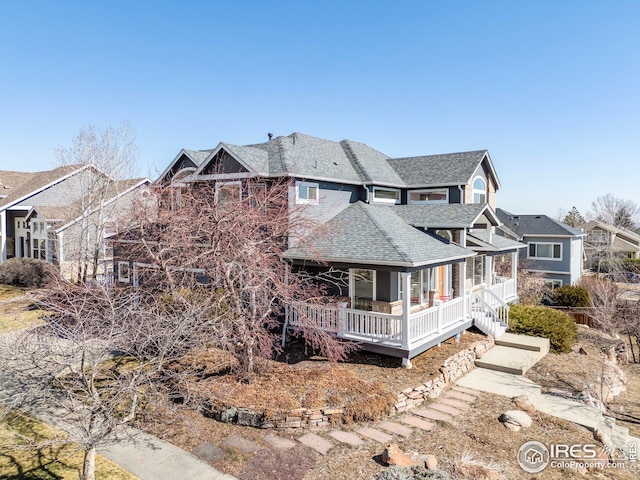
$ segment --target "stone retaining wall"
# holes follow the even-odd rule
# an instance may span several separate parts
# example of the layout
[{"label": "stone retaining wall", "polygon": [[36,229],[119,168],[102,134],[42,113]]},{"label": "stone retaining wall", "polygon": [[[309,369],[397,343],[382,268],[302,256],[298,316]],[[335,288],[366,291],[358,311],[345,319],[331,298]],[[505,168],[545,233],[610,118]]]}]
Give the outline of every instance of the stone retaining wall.
[{"label": "stone retaining wall", "polygon": [[[206,403],[202,409],[203,415],[223,422],[260,428],[319,428],[334,424],[339,424],[345,408],[335,407],[313,408],[300,408],[285,412],[267,412],[241,407],[232,407],[224,409],[217,409]],[[415,387],[408,388],[397,394],[397,400],[390,415],[406,412],[419,405],[427,399],[433,399],[438,397],[447,384],[454,382],[473,368],[475,359],[494,346],[494,339],[490,336],[485,339],[476,342],[467,348],[448,358],[439,369],[440,373],[437,377]]]}]

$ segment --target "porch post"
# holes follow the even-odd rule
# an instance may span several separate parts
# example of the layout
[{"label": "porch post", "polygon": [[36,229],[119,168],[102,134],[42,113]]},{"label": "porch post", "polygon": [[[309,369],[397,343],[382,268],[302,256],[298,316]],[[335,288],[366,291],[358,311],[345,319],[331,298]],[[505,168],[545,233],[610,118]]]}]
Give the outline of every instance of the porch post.
[{"label": "porch post", "polygon": [[402,348],[409,348],[410,335],[409,326],[410,304],[411,306],[410,297],[410,289],[411,273],[407,272],[400,272],[401,279],[402,297]]},{"label": "porch post", "polygon": [[511,278],[515,280],[517,280],[517,266],[519,254],[519,251],[516,250],[515,252],[512,252],[512,259],[511,274]]}]

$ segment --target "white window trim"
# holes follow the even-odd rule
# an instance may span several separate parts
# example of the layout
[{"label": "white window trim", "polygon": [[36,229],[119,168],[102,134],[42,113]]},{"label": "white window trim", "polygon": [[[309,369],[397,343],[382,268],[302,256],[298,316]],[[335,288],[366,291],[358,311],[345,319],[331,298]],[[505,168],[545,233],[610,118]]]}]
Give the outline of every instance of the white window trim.
[{"label": "white window trim", "polygon": [[[476,203],[475,201],[475,197],[476,193],[484,195],[485,199],[485,203],[487,203],[488,199],[488,183],[486,179],[481,176],[478,175],[473,179],[471,183],[472,191],[472,199],[474,204]],[[475,187],[475,184],[477,180],[481,180],[484,184],[484,189],[479,189]]]},{"label": "white window trim", "polygon": [[550,284],[552,288],[558,288],[563,286],[563,282],[562,280],[554,279],[543,279],[545,283]]},{"label": "white window trim", "polygon": [[241,200],[242,198],[242,183],[239,181],[233,181],[231,182],[216,182],[215,189],[216,199],[218,198],[219,190],[228,187],[238,187],[239,194],[239,198],[237,199]]},{"label": "white window trim", "polygon": [[[527,259],[546,261],[554,261],[558,262],[563,261],[563,244],[554,242],[529,242],[527,245]],[[553,251],[553,246],[558,245],[560,246],[560,258],[548,257],[530,256],[530,244],[540,245],[552,245],[552,253]]]},{"label": "white window trim", "polygon": [[[130,283],[131,279],[131,269],[128,261],[119,261],[118,264],[118,281],[121,282],[126,283]],[[123,267],[126,266],[127,277],[124,277],[122,274],[124,270]]]},{"label": "white window trim", "polygon": [[[407,192],[407,203],[410,204],[420,205],[421,204],[436,204],[449,203],[449,188],[442,188],[440,189],[429,189],[411,190]],[[430,193],[432,192],[445,192],[446,196],[445,200],[431,200],[419,201],[411,200],[411,193]]]},{"label": "white window trim", "polygon": [[[372,198],[371,196],[372,203],[400,204],[401,200],[401,193],[399,189],[377,187],[373,187]],[[399,195],[397,199],[376,199],[376,192],[378,191],[395,192]]]},{"label": "white window trim", "polygon": [[[319,204],[319,200],[320,190],[319,183],[315,182],[296,181],[295,188],[295,198],[296,204],[311,204],[315,205]],[[317,193],[316,198],[300,198],[299,191],[300,187],[310,187],[315,188]]]}]

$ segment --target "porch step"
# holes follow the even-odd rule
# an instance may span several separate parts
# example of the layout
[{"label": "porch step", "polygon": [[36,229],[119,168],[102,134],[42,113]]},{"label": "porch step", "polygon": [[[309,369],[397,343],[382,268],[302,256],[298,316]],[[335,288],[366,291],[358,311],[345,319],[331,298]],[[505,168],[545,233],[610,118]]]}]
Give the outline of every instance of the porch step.
[{"label": "porch step", "polygon": [[534,351],[499,345],[497,345],[482,355],[482,357],[475,360],[475,365],[482,368],[504,372],[523,376],[525,372],[546,355],[546,352]]},{"label": "porch step", "polygon": [[504,333],[495,339],[495,345],[539,352],[549,353],[549,339],[524,335],[509,333]]}]

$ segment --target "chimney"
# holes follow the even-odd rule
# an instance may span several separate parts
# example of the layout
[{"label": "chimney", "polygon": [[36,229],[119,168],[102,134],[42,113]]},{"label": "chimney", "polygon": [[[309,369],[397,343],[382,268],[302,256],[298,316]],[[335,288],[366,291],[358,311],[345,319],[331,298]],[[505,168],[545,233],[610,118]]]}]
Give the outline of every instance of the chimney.
[{"label": "chimney", "polygon": [[272,133],[271,133],[266,134],[268,135],[269,142],[271,139],[272,141],[273,135]]}]

